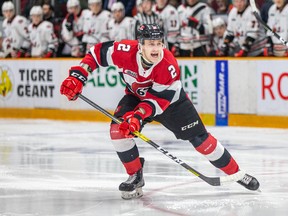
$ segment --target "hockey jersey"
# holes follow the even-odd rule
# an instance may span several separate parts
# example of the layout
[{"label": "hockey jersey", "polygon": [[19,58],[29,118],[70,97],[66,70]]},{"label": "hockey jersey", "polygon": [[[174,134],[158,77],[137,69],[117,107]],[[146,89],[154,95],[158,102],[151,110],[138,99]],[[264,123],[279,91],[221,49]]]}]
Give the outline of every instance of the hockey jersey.
[{"label": "hockey jersey", "polygon": [[114,18],[110,20],[108,24],[109,34],[109,39],[112,40],[119,41],[125,39],[135,39],[135,26],[136,22],[133,18],[129,17],[124,17],[122,21],[119,23],[115,22]]},{"label": "hockey jersey", "polygon": [[[288,4],[286,4],[282,10],[277,9],[277,8],[276,4],[273,4],[270,8],[268,14],[268,20],[267,25],[275,32],[280,35],[283,39],[288,40]],[[285,56],[287,52],[287,46],[283,45],[276,37],[271,37],[273,48],[273,52],[274,56]]]},{"label": "hockey jersey", "polygon": [[89,44],[93,44],[93,45],[100,42],[105,42],[109,40],[108,23],[111,18],[111,14],[110,12],[106,10],[102,10],[99,14],[93,14],[92,11],[87,12],[85,15],[83,27],[84,36],[83,34],[82,42]]},{"label": "hockey jersey", "polygon": [[146,70],[142,67],[140,50],[138,48],[138,42],[135,40],[125,40],[118,42],[111,41],[98,44],[91,48],[89,53],[84,57],[81,63],[86,64],[94,71],[99,66],[106,67],[112,65],[117,67],[121,70],[120,75],[126,84],[126,94],[132,94],[139,98],[141,101],[149,103],[153,109],[153,115],[159,115],[171,104],[179,99],[182,87],[180,79],[180,70],[176,61],[171,52],[166,49],[163,49],[160,60],[151,67],[150,69]]},{"label": "hockey jersey", "polygon": [[58,39],[55,34],[54,31],[53,24],[50,22],[46,21],[42,21],[39,25],[36,26],[32,24],[29,25],[28,30],[29,28],[29,33],[31,44],[31,56],[34,57],[43,57],[49,52],[54,53],[57,51],[58,45]]},{"label": "hockey jersey", "polygon": [[164,36],[165,34],[167,38],[166,39],[169,44],[173,44],[177,41],[177,37],[179,34],[180,29],[179,16],[177,11],[173,6],[168,4],[162,9],[160,9],[156,6],[158,5],[154,5],[152,9],[158,15],[159,19],[159,24],[164,30]]},{"label": "hockey jersey", "polygon": [[[192,6],[186,5],[180,5],[177,9],[179,14],[181,27],[179,40],[180,48],[184,50],[192,50],[201,46],[209,44],[211,35],[213,30],[212,27],[210,16],[213,12],[211,8],[205,3],[201,2],[199,2]],[[191,16],[198,20],[199,22],[197,28],[192,28],[188,26],[188,18]]]},{"label": "hockey jersey", "polygon": [[3,29],[3,53],[4,57],[22,48],[28,49],[30,45],[29,40],[28,28],[29,22],[25,17],[18,15],[16,15],[10,22],[6,19],[4,20],[2,25]]},{"label": "hockey jersey", "polygon": [[264,30],[260,25],[257,20],[253,14],[251,6],[248,6],[243,13],[238,13],[237,9],[234,6],[231,10],[228,16],[228,21],[227,25],[226,34],[230,36],[234,36],[234,38],[233,42],[235,47],[239,49],[241,48],[241,47],[244,43],[247,37],[251,37],[251,38],[255,39],[248,53],[248,56],[257,56],[261,53],[262,53],[267,41]]}]

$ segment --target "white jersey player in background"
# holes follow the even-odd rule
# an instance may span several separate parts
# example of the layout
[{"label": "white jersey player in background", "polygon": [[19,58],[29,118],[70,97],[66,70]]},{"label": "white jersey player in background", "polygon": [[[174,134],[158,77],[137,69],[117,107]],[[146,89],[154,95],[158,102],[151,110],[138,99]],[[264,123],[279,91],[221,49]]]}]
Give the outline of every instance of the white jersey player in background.
[{"label": "white jersey player in background", "polygon": [[[253,14],[251,6],[248,4],[248,0],[233,0],[233,7],[230,12],[228,16],[228,20],[226,34],[223,46],[222,45],[220,56],[229,56],[229,48],[233,47],[234,52],[233,56],[239,57],[248,56],[262,56],[267,54],[265,54],[267,39],[264,30],[257,20]],[[230,44],[234,44],[231,47]]]},{"label": "white jersey player in background", "polygon": [[[270,28],[275,32],[280,35],[283,39],[288,40],[288,4],[287,0],[273,0],[274,3],[270,8],[268,12],[268,21],[267,23]],[[283,45],[276,37],[269,37],[269,42],[272,49],[272,50],[271,54],[275,56],[288,56],[288,53],[287,46]]]},{"label": "white jersey player in background", "polygon": [[207,56],[207,46],[209,45],[211,36],[213,31],[211,22],[210,15],[214,13],[212,9],[206,3],[200,2],[197,0],[185,0],[185,3],[181,5],[177,8],[179,14],[181,26],[180,30],[179,45],[180,56]]},{"label": "white jersey player in background", "polygon": [[61,34],[62,38],[65,43],[65,45],[62,51],[62,55],[66,56],[81,57],[85,55],[85,48],[82,43],[82,38],[84,34],[83,30],[85,15],[86,17],[88,12],[89,14],[89,10],[82,10],[80,4],[79,0],[68,0],[66,6],[67,4],[67,9],[68,13],[62,23],[62,27]]},{"label": "white jersey player in background", "polygon": [[43,11],[41,6],[33,6],[30,11],[30,15],[32,22],[28,27],[30,40],[31,44],[31,56],[34,57],[42,57],[47,58],[54,57],[56,53],[58,46],[58,39],[55,34],[54,31],[53,25],[51,22],[47,21],[43,21]]},{"label": "white jersey player in background", "polygon": [[91,47],[97,43],[101,42],[105,42],[109,40],[108,23],[111,18],[111,13],[108,11],[103,9],[101,0],[88,0],[88,4],[90,11],[90,12],[86,14],[84,22],[83,30],[84,34],[82,40],[82,41],[86,47],[86,53],[88,52]]},{"label": "white jersey player in background", "polygon": [[226,28],[227,26],[223,18],[219,17],[217,17],[212,20],[213,31],[213,35],[212,40],[210,45],[210,49],[208,55],[209,56],[218,56],[219,51],[223,45]]},{"label": "white jersey player in background", "polygon": [[180,30],[179,15],[176,9],[171,5],[170,5],[168,0],[156,0],[156,5],[154,5],[152,9],[159,17],[159,23],[160,27],[162,27],[164,31],[166,45],[168,45],[169,50],[172,50],[172,48],[175,44],[177,42],[177,38],[179,34]]},{"label": "white jersey player in background", "polygon": [[113,18],[109,21],[108,27],[109,31],[109,36],[110,40],[121,41],[119,40],[128,39],[134,39],[135,37],[135,26],[136,20],[131,17],[125,17],[125,8],[122,2],[114,2],[111,8]]},{"label": "white jersey player in background", "polygon": [[17,54],[21,51],[25,52],[29,47],[29,43],[28,26],[29,22],[25,17],[18,15],[15,14],[15,9],[14,5],[11,1],[7,1],[2,4],[2,12],[5,18],[2,24],[3,31],[3,35],[2,50],[0,53],[0,57],[18,57]]}]

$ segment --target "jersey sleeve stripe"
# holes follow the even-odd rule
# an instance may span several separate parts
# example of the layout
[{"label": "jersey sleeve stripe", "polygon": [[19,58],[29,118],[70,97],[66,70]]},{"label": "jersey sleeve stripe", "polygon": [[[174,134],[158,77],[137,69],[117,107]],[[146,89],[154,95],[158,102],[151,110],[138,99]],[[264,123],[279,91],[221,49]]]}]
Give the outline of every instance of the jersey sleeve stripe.
[{"label": "jersey sleeve stripe", "polygon": [[108,65],[109,67],[109,64],[107,60],[107,55],[109,48],[113,46],[114,42],[115,41],[110,41],[102,43],[102,48],[101,46],[100,52],[101,66],[107,67]]}]

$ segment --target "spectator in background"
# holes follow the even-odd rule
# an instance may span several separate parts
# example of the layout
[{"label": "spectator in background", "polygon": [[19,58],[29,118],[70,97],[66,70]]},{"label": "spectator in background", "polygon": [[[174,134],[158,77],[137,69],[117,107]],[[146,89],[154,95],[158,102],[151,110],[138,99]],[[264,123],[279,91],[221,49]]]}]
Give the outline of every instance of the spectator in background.
[{"label": "spectator in background", "polygon": [[111,40],[120,41],[124,39],[133,39],[135,38],[134,33],[135,25],[136,21],[131,17],[125,17],[125,9],[123,3],[119,2],[115,2],[112,6],[111,10],[112,12],[112,17],[113,17],[109,22],[108,26],[109,30],[109,39]]},{"label": "spectator in background", "polygon": [[162,27],[164,31],[165,40],[167,48],[171,51],[173,47],[177,40],[177,35],[178,37],[180,29],[179,16],[177,10],[171,5],[170,5],[168,0],[156,0],[156,5],[154,5],[152,9],[159,17],[159,23],[160,27]]},{"label": "spectator in background", "polygon": [[230,0],[212,0],[209,4],[213,10],[214,10],[216,14],[228,14],[231,9],[232,9],[233,5],[231,3],[230,5]]},{"label": "spectator in background", "polygon": [[185,57],[194,56],[207,56],[208,52],[208,48],[210,41],[211,36],[213,31],[210,17],[212,13],[212,9],[205,3],[201,2],[198,0],[186,0],[184,5],[180,5],[177,9],[179,13],[181,26],[180,31],[180,38],[179,36],[180,47],[179,51],[181,56],[187,56]]},{"label": "spectator in background", "polygon": [[102,1],[100,0],[88,0],[88,4],[90,11],[86,16],[85,19],[83,28],[84,34],[83,38],[82,39],[83,44],[86,48],[86,52],[88,52],[91,46],[95,45],[96,43],[108,41],[109,39],[108,23],[111,18],[111,14],[108,10],[103,10],[102,5]]},{"label": "spectator in background", "polygon": [[53,24],[51,22],[43,20],[43,11],[41,6],[33,6],[30,11],[30,15],[32,22],[29,26],[29,33],[31,45],[31,56],[34,57],[41,57],[48,58],[55,57],[58,46],[58,40],[54,32]]},{"label": "spectator in background", "polygon": [[82,10],[80,4],[79,0],[68,0],[67,3],[67,9],[68,13],[62,23],[61,35],[63,40],[65,43],[65,45],[62,51],[62,56],[64,56],[81,57],[85,55],[85,47],[82,42],[82,38],[84,34],[83,29],[85,16],[87,16],[87,13],[90,13],[89,10]]},{"label": "spectator in background", "polygon": [[13,58],[18,57],[18,53],[21,52],[26,52],[28,49],[30,45],[29,41],[28,26],[29,22],[25,17],[18,15],[16,15],[15,10],[14,4],[10,1],[7,1],[2,4],[2,12],[5,18],[2,24],[3,31],[3,35],[2,50],[0,56],[3,57],[11,57]]},{"label": "spectator in background", "polygon": [[[273,0],[274,4],[270,7],[268,14],[268,21],[267,23],[275,33],[279,34],[284,40],[288,40],[288,22],[287,24],[288,18],[288,5],[286,0]],[[288,53],[287,46],[283,45],[276,37],[271,36],[270,35],[268,39],[271,50],[268,54],[280,57],[288,56]]]},{"label": "spectator in background", "polygon": [[48,21],[52,23],[54,23],[54,9],[52,5],[48,3],[43,3],[42,7],[43,13],[43,19],[44,21]]},{"label": "spectator in background", "polygon": [[266,45],[267,41],[264,30],[257,20],[252,14],[252,10],[247,0],[234,0],[233,3],[234,6],[231,10],[228,16],[228,21],[227,25],[226,34],[223,45],[219,53],[220,56],[229,56],[232,47],[234,50],[232,55],[236,57],[253,56],[261,56],[266,55],[265,50]]},{"label": "spectator in background", "polygon": [[222,46],[223,46],[225,33],[226,29],[226,24],[224,20],[220,17],[218,17],[212,20],[213,30],[213,36],[210,49],[208,56],[217,56],[219,55],[219,51]]}]

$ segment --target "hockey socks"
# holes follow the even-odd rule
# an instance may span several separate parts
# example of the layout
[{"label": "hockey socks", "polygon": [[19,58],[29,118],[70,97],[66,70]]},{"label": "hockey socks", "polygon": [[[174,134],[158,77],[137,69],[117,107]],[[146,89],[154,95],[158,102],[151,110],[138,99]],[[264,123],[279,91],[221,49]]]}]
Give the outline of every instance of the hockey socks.
[{"label": "hockey socks", "polygon": [[236,162],[227,150],[223,146],[220,142],[215,139],[211,134],[207,133],[200,136],[198,136],[191,140],[190,141],[198,152],[205,156],[214,166],[220,169],[227,174],[230,175],[235,173],[238,172],[239,168],[238,164]]}]

